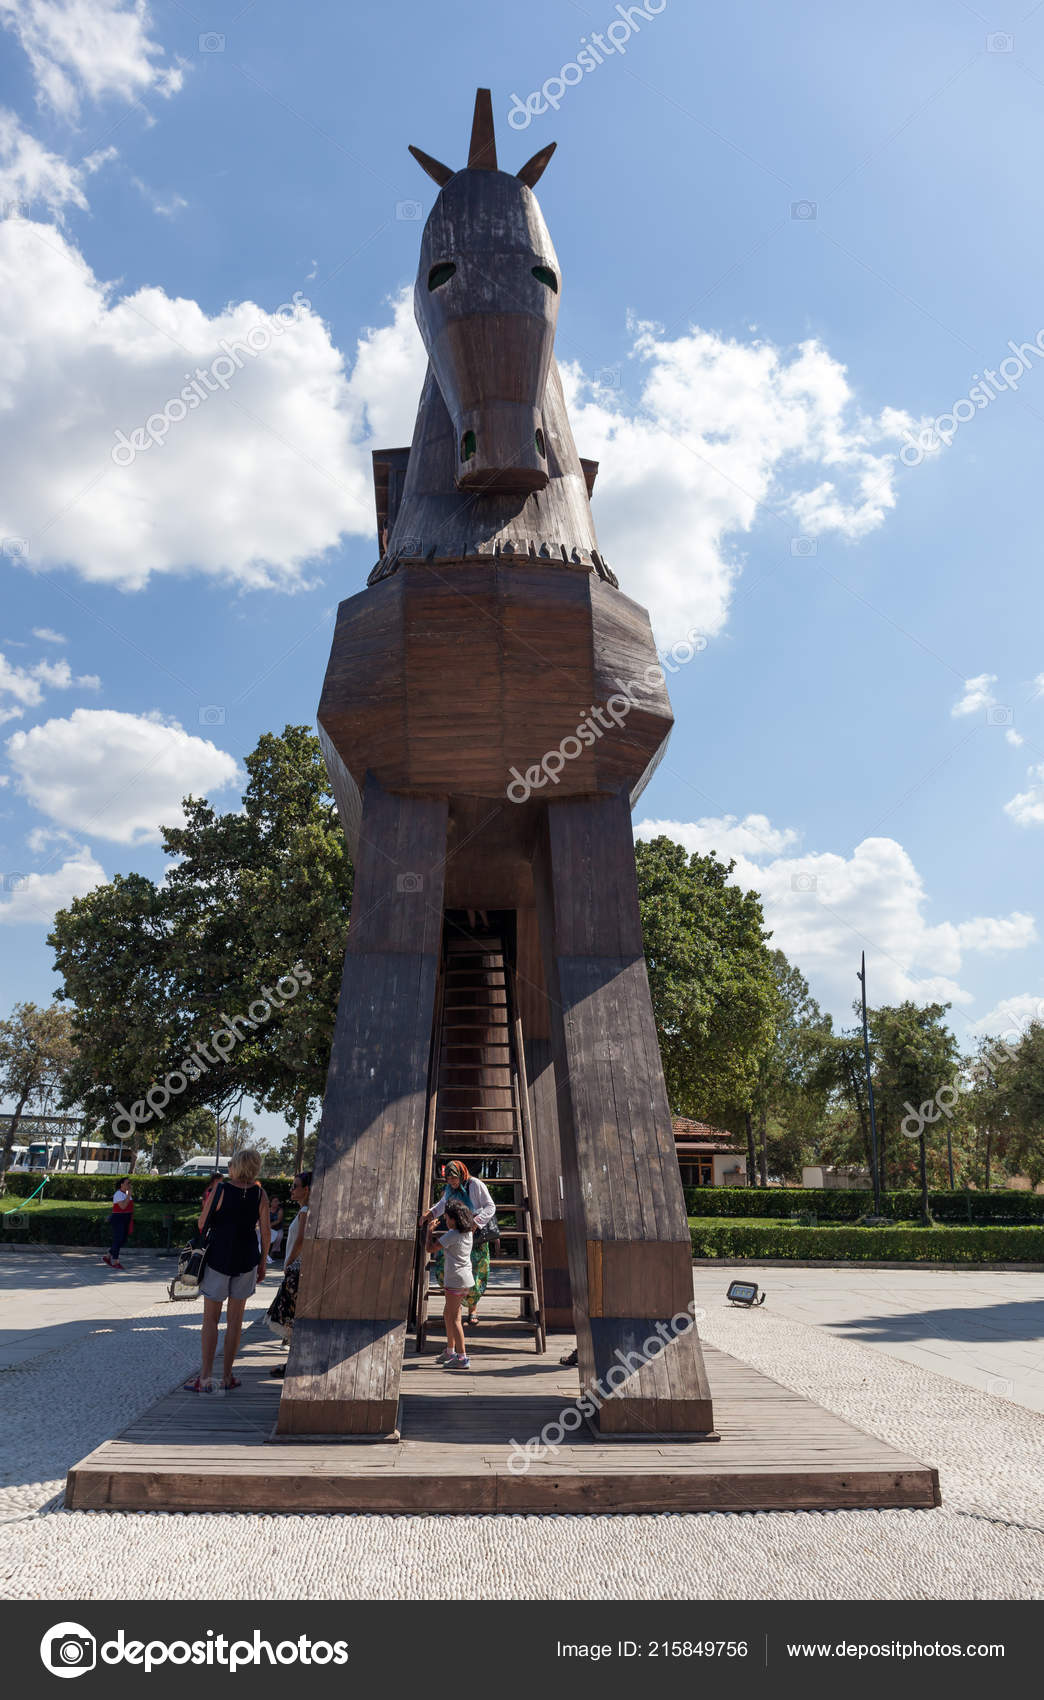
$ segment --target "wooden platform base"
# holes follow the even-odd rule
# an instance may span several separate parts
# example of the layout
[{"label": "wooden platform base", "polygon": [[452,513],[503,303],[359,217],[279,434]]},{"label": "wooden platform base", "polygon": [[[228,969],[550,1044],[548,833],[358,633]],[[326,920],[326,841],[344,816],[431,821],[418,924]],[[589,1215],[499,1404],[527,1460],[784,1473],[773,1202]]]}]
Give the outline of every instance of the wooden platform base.
[{"label": "wooden platform base", "polygon": [[521,1467],[520,1452],[578,1398],[577,1372],[559,1366],[557,1349],[536,1357],[530,1337],[493,1318],[496,1299],[484,1306],[488,1318],[469,1339],[473,1370],[449,1372],[407,1349],[399,1417],[401,1441],[271,1441],[282,1383],[267,1374],[286,1355],[265,1330],[249,1330],[236,1368],[244,1385],[230,1395],[194,1396],[177,1389],[69,1471],[65,1502],[70,1509],[416,1513],[549,1512],[568,1513],[720,1511],[936,1506],[939,1502],[937,1473],[721,1352],[705,1347],[720,1442],[713,1444],[662,1438],[600,1440],[581,1427],[562,1436],[559,1448]]}]

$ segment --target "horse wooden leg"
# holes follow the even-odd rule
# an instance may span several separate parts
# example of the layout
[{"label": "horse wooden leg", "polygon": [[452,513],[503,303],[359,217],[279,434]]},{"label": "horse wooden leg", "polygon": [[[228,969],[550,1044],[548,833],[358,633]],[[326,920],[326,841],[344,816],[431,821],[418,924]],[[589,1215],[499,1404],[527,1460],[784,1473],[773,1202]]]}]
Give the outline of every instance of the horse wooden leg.
[{"label": "horse wooden leg", "polygon": [[538,860],[537,877],[554,1057],[565,1194],[565,1219],[582,1391],[597,1408],[593,1419],[603,1433],[706,1432],[713,1428],[712,1406],[697,1329],[691,1320],[693,1297],[691,1245],[644,959],[628,799],[619,797],[565,800],[548,804],[546,849]]},{"label": "horse wooden leg", "polygon": [[367,776],[347,950],[315,1168],[295,1324],[277,1424],[277,1434],[387,1434],[395,1429],[404,1342],[413,1275],[429,1060],[443,921],[443,866],[446,854],[447,804],[387,794]]}]

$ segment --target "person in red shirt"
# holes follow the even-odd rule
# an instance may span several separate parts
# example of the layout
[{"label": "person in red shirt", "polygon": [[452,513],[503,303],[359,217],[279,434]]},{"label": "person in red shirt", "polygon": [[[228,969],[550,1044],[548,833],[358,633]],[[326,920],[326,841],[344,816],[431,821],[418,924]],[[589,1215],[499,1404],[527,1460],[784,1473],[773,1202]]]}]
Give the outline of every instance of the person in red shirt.
[{"label": "person in red shirt", "polygon": [[130,1177],[124,1177],[119,1181],[113,1197],[112,1210],[109,1220],[111,1228],[111,1243],[109,1252],[102,1261],[111,1268],[120,1271],[124,1269],[120,1256],[124,1243],[133,1228],[133,1201]]}]

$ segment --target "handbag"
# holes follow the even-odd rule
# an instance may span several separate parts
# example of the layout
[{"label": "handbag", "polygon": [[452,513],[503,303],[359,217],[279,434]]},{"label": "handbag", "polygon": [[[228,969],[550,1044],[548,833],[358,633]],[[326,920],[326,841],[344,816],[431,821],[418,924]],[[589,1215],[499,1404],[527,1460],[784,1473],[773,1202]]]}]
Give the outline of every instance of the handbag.
[{"label": "handbag", "polygon": [[499,1224],[495,1214],[488,1224],[482,1227],[476,1226],[473,1232],[473,1247],[489,1246],[491,1250],[499,1248],[500,1238]]}]

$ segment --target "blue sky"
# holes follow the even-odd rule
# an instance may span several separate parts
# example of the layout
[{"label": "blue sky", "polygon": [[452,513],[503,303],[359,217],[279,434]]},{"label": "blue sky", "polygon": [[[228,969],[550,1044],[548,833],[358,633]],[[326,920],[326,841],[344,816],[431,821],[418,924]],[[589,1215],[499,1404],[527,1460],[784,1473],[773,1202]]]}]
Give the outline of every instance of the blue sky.
[{"label": "blue sky", "polygon": [[[121,870],[162,871],[155,830],[190,788],[234,808],[242,759],[263,731],[314,718],[337,601],[361,588],[375,559],[369,449],[408,442],[423,367],[406,296],[435,187],[405,152],[411,141],[456,167],[464,163],[475,86],[492,87],[502,167],[512,170],[552,138],[559,148],[537,191],[564,273],[558,340],[579,451],[601,460],[594,519],[622,587],[648,604],[664,646],[693,630],[707,641],[673,680],[676,733],[635,820],[737,857],[737,876],[763,890],[770,926],[826,1008],[847,1019],[860,949],[867,952],[872,1000],[950,998],[958,1037],[1010,1028],[1044,997],[1038,873],[1044,836],[1044,676],[1037,504],[1044,436],[1044,352],[1010,353],[1044,329],[1038,163],[1044,138],[1044,9],[1002,15],[951,2],[871,8],[746,3],[725,11],[668,0],[658,11],[546,0],[449,12],[428,6],[127,5],[124,0],[0,0],[0,538],[0,1009],[55,990],[45,935],[56,904]],[[213,376],[196,408],[163,426],[167,404],[198,368]],[[220,387],[221,342],[254,332],[257,345]],[[119,465],[111,451],[151,418],[161,438]],[[581,42],[609,44],[584,69]]]}]

